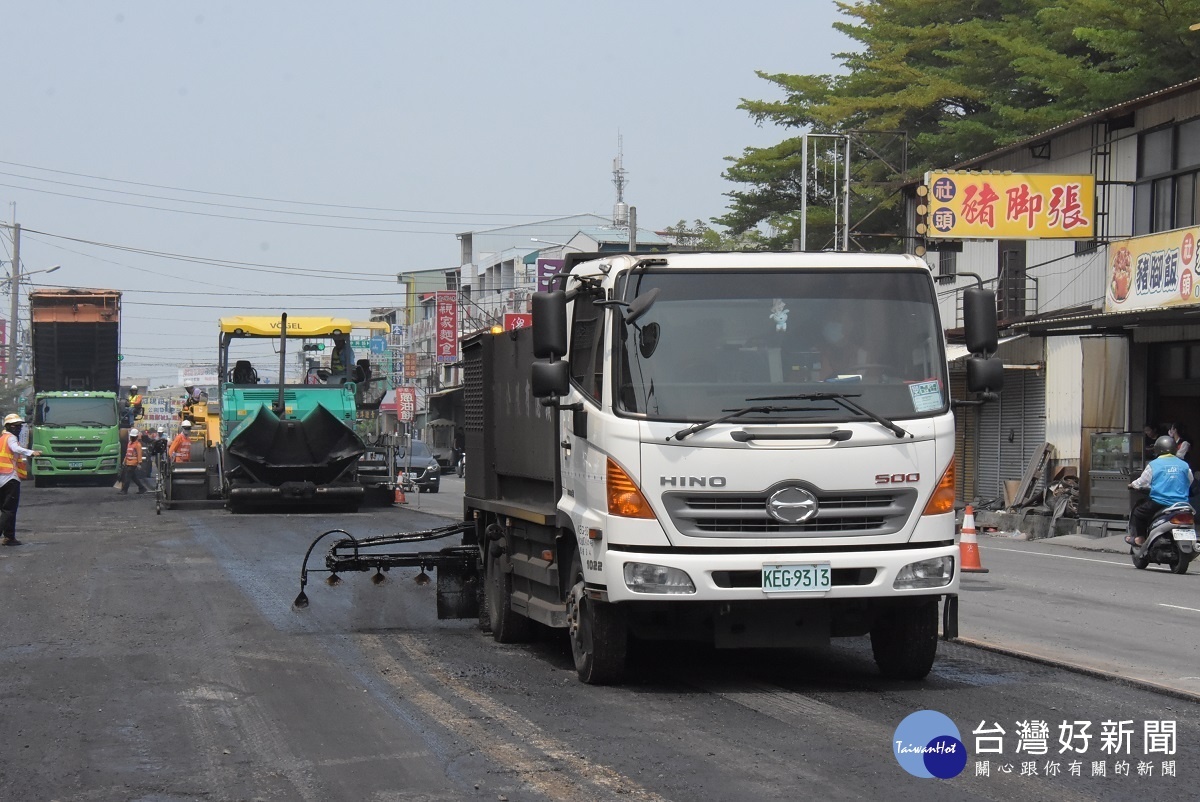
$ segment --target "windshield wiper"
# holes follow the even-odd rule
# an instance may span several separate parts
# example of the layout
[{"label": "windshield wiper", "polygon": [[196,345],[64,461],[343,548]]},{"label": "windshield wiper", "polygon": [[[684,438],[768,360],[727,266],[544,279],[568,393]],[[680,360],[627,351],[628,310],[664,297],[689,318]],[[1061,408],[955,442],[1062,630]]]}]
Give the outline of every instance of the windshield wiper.
[{"label": "windshield wiper", "polygon": [[893,432],[899,438],[913,436],[894,422],[850,400],[859,397],[862,393],[846,394],[831,392],[815,392],[792,395],[746,398],[747,401],[829,400],[831,400],[848,410],[865,416]]},{"label": "windshield wiper", "polygon": [[[768,406],[755,406],[734,410],[721,410],[731,413],[723,416],[687,427],[666,438],[668,443],[671,439],[681,440],[690,435],[717,424],[751,413],[769,414],[776,412],[812,412],[814,408],[784,407],[766,405]],[[774,399],[746,399],[750,400],[776,400]]]}]

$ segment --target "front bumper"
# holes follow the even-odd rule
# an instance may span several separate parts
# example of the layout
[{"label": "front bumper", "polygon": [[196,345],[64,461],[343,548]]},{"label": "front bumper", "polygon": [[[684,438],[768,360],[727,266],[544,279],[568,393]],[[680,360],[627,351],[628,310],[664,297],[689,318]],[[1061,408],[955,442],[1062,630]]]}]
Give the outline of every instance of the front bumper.
[{"label": "front bumper", "polygon": [[360,485],[316,485],[306,482],[287,482],[280,486],[250,485],[236,486],[230,489],[229,496],[232,500],[265,502],[280,501],[313,501],[317,502],[336,501],[360,501],[364,495],[364,488]]},{"label": "front bumper", "polygon": [[74,456],[60,457],[44,454],[41,456],[32,458],[32,475],[46,477],[90,476],[100,474],[115,474],[119,472],[118,458],[114,456],[102,457],[78,457]]},{"label": "front bumper", "polygon": [[[605,587],[594,587],[595,592],[613,602],[640,602],[739,601],[773,599],[839,599],[898,598],[914,596],[939,596],[957,593],[959,587],[958,546],[952,543],[920,547],[846,552],[807,552],[727,554],[702,554],[650,550],[626,551],[611,547],[604,553],[601,570]],[[828,563],[832,569],[833,583],[831,590],[819,592],[765,593],[760,586],[763,565],[786,564]],[[695,593],[669,594],[635,592],[626,587],[623,568],[627,562],[648,563],[682,570],[688,574],[695,586]],[[893,584],[899,571],[911,563],[946,556],[953,558],[955,570],[948,584],[933,588],[895,589]]]}]

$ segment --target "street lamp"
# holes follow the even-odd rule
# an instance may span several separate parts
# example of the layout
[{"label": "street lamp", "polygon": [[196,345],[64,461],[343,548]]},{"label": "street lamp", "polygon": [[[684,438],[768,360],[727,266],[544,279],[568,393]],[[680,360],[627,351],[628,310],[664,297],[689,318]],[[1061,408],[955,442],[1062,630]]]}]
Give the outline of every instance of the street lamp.
[{"label": "street lamp", "polygon": [[[11,276],[3,281],[11,283],[9,343],[8,353],[7,376],[8,386],[12,387],[15,383],[17,356],[17,345],[19,286],[21,276],[19,260],[14,258]],[[27,272],[25,276],[53,272],[59,269],[62,265],[55,265],[48,268]]]},{"label": "street lamp", "polygon": [[584,249],[570,244],[552,241],[531,237],[531,241],[534,242],[568,248],[573,248],[582,252],[584,251]]}]

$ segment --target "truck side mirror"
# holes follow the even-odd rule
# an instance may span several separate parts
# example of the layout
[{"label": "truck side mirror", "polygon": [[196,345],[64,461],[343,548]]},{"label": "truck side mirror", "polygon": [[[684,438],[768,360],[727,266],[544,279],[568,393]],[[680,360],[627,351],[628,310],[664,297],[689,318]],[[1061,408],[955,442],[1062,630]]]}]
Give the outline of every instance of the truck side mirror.
[{"label": "truck side mirror", "polygon": [[624,319],[627,324],[633,324],[648,312],[655,302],[660,292],[660,288],[653,288],[648,292],[636,297],[629,304],[625,312]]},{"label": "truck side mirror", "polygon": [[1003,388],[1003,362],[997,357],[982,358],[980,357],[972,356],[967,359],[967,388],[970,392],[997,393]]},{"label": "truck side mirror", "polygon": [[546,293],[537,292],[532,295],[533,347],[535,357],[540,359],[561,357],[567,353],[567,330],[566,293],[560,290]]},{"label": "truck side mirror", "polygon": [[998,345],[998,331],[995,292],[979,287],[970,287],[963,292],[965,343],[970,353],[980,355],[990,355],[995,353]]},{"label": "truck side mirror", "polygon": [[561,397],[568,393],[570,380],[569,363],[563,360],[557,360],[553,362],[533,362],[532,367],[531,377],[532,393],[537,398]]}]

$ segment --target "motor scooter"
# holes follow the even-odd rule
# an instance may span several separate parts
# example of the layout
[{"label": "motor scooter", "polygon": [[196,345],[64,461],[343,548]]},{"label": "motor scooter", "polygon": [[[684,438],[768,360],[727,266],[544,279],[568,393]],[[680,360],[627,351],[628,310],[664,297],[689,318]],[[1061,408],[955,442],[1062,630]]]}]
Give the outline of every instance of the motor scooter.
[{"label": "motor scooter", "polygon": [[1145,541],[1140,547],[1131,543],[1130,552],[1133,565],[1138,569],[1145,569],[1150,562],[1168,566],[1174,574],[1185,574],[1191,561],[1197,556],[1197,537],[1193,507],[1185,502],[1166,507],[1155,514],[1150,523]]}]

